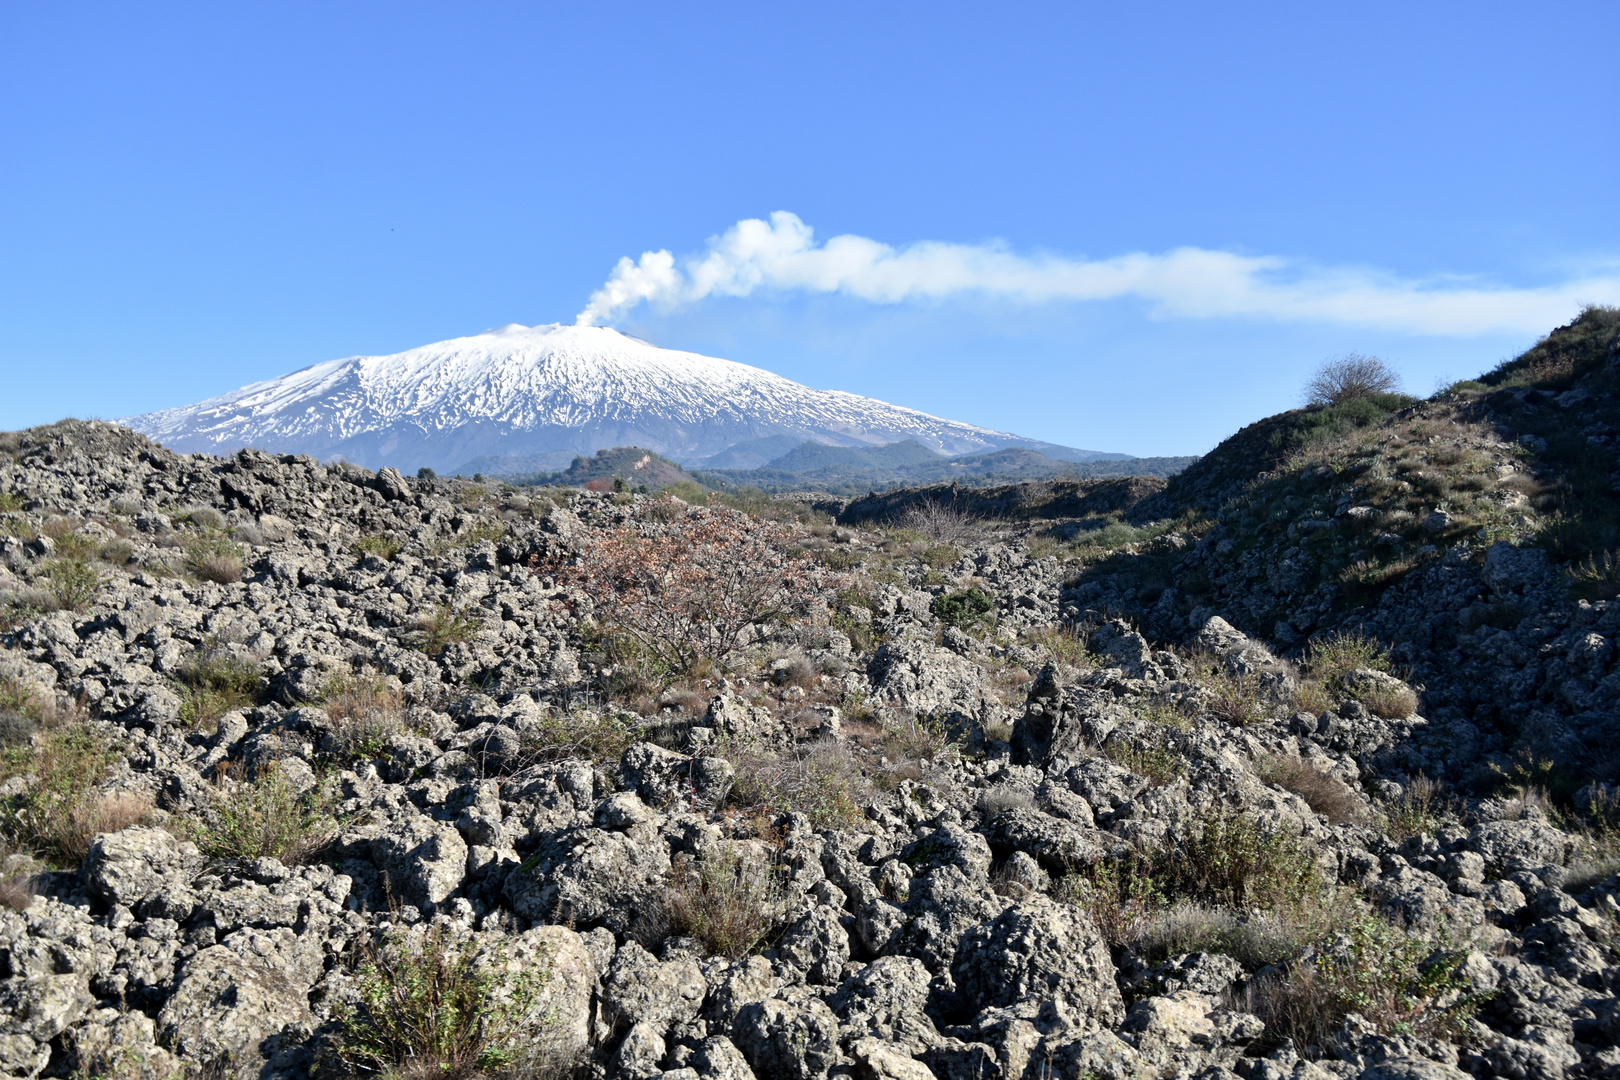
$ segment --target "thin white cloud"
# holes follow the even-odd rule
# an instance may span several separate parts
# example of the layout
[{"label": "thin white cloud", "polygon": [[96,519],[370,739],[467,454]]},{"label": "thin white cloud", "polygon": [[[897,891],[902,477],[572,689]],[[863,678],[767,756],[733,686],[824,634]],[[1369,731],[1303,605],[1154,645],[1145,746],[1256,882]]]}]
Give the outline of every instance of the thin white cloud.
[{"label": "thin white cloud", "polygon": [[713,296],[745,297],[757,291],[836,293],[888,304],[976,293],[1022,303],[1085,302],[1132,298],[1147,302],[1156,316],[1190,318],[1239,317],[1373,326],[1426,335],[1457,336],[1497,332],[1539,333],[1573,316],[1582,303],[1620,303],[1620,275],[1591,277],[1532,288],[1490,287],[1450,281],[1418,281],[1363,269],[1315,267],[1277,256],[1250,256],[1186,246],[1161,254],[1136,253],[1102,260],[1020,255],[999,244],[969,245],[928,241],[898,248],[856,235],[837,236],[817,245],[811,228],[791,212],[777,211],[767,221],[747,218],[711,240],[703,253],[678,259],[666,250],[645,252],[636,262],[624,257],[577,318],[580,326],[611,322],[645,301],[664,310]]}]

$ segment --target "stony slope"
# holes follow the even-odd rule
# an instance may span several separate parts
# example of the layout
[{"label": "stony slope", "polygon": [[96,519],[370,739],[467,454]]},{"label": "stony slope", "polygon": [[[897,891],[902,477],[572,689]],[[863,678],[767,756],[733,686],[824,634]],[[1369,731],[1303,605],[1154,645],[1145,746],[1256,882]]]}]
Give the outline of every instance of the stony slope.
[{"label": "stony slope", "polygon": [[[1301,670],[1222,619],[1127,583],[1131,559],[1214,558],[1210,589],[1244,556],[1215,531],[1129,524],[1143,492],[1048,491],[1040,506],[1072,499],[1074,550],[1028,526],[928,533],[835,527],[784,503],[753,519],[624,495],[529,496],[247,451],[225,458],[177,455],[113,425],[67,423],[0,438],[6,540],[0,541],[6,840],[57,864],[47,873],[12,855],[0,883],[0,1071],[12,1076],[351,1075],[359,1046],[401,1010],[366,1005],[399,957],[445,956],[512,1052],[484,1064],[509,1076],[762,1077],[1331,1077],[1596,1076],[1620,1066],[1615,863],[1601,797],[1555,818],[1530,781],[1439,795],[1413,774],[1467,774],[1491,749],[1414,697],[1375,650],[1340,649]],[[627,534],[648,545],[712,525],[759,537],[804,574],[779,618],[762,619],[720,662],[664,673],[599,629],[615,609],[574,575]],[[1609,605],[1559,602],[1534,558],[1457,539],[1427,572],[1469,602],[1547,604],[1509,639],[1566,610],[1568,625],[1496,663],[1526,687],[1598,686],[1613,663]],[[1143,613],[1158,643],[1114,619],[1069,622],[1105,602]],[[1232,582],[1232,620],[1253,624]]]}]

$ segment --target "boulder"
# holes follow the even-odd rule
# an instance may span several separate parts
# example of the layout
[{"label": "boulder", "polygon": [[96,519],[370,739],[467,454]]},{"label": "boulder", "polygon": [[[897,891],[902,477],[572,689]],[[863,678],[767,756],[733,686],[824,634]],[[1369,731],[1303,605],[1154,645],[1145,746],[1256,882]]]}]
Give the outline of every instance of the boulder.
[{"label": "boulder", "polygon": [[1108,949],[1089,918],[1072,908],[1036,896],[1015,903],[999,916],[969,931],[962,939],[951,968],[960,996],[977,1008],[1014,1005],[1029,1000],[1061,999],[1081,1017],[1113,1024],[1123,1012],[1123,1003],[1115,981],[1115,973]]}]

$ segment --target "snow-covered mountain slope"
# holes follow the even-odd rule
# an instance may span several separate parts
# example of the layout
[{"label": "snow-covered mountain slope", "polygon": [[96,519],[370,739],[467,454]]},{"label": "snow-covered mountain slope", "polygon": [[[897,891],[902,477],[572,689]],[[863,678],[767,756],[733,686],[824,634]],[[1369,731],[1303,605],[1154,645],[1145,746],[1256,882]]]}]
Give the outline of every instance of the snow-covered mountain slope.
[{"label": "snow-covered mountain slope", "polygon": [[371,467],[450,469],[480,455],[589,454],[603,447],[636,445],[685,461],[711,456],[739,443],[778,435],[851,447],[912,439],[948,455],[1034,441],[941,418],[848,393],[815,390],[745,364],[657,347],[608,328],[555,325],[524,327],[516,324],[387,356],[366,356],[330,361],[189,406],[128,418],[122,422],[176,450],[227,453],[243,446],[345,459]]}]

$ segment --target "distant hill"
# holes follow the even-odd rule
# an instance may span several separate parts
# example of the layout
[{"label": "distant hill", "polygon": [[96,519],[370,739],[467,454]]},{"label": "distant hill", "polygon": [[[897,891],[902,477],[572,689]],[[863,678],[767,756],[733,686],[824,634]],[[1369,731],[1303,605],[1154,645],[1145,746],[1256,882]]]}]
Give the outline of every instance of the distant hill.
[{"label": "distant hill", "polygon": [[750,486],[773,492],[809,490],[848,495],[945,482],[978,487],[1035,480],[1084,479],[1130,476],[1170,476],[1199,460],[1195,457],[1133,458],[1126,455],[1100,454],[1053,446],[1053,450],[1088,455],[1086,460],[1059,459],[1021,445],[948,458],[910,439],[880,447],[835,447],[808,441],[757,469],[693,469],[693,474],[713,486]]}]

